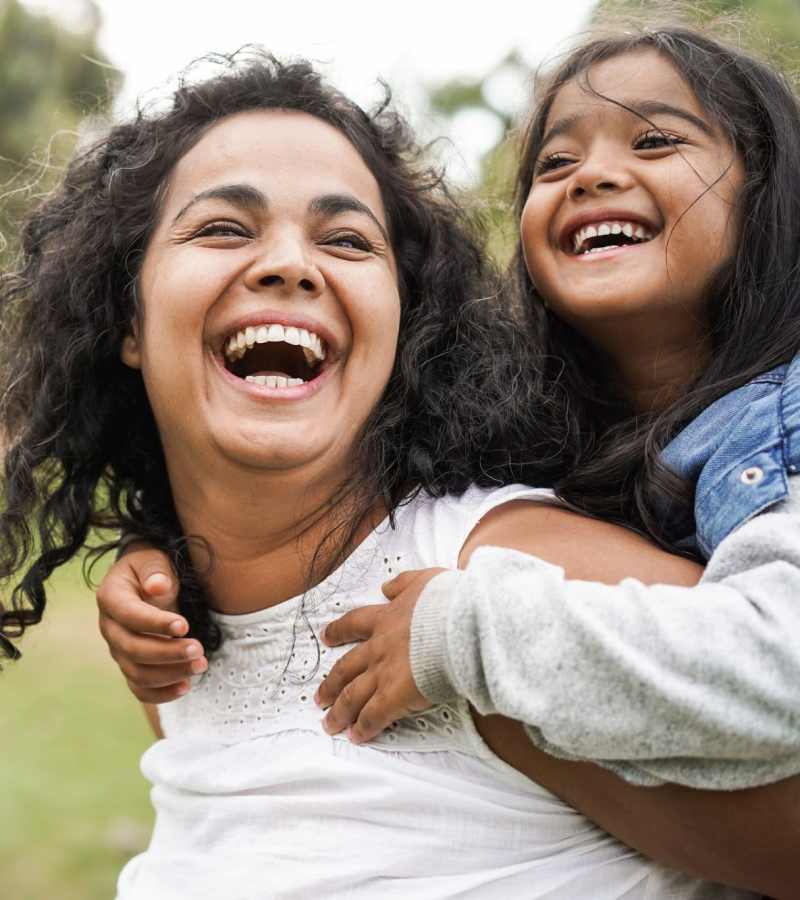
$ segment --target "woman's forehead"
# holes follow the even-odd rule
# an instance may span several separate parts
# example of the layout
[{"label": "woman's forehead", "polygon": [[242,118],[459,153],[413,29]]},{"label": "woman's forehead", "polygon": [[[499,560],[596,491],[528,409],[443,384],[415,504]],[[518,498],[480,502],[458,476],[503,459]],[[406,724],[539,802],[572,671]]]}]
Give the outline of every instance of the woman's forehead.
[{"label": "woman's forehead", "polygon": [[375,178],[354,146],[343,133],[331,125],[309,114],[287,110],[254,110],[233,115],[213,126],[177,163],[170,178],[164,209],[179,207],[197,194],[224,183],[252,184],[267,196],[302,199],[320,193],[347,193],[355,196],[370,207],[380,219],[385,218],[380,190]]}]

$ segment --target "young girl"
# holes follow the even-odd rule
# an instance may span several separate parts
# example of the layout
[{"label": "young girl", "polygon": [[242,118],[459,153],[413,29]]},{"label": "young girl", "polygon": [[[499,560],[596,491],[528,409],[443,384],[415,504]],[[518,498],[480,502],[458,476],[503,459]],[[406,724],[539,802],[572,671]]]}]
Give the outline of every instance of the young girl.
[{"label": "young girl", "polygon": [[[326,630],[328,645],[367,639],[334,667],[318,695],[331,733],[351,725],[356,740],[369,739],[398,717],[460,695],[484,714],[501,713],[526,722],[528,737],[554,755],[596,760],[637,784],[668,782],[719,789],[765,784],[800,772],[800,652],[797,648],[800,520],[791,476],[799,463],[797,365],[788,366],[800,343],[796,273],[800,243],[800,123],[795,98],[779,77],[761,64],[689,31],[669,30],[594,42],[576,51],[557,72],[533,117],[520,175],[521,246],[517,269],[541,347],[548,355],[552,392],[566,391],[565,475],[556,482],[558,493],[576,507],[644,529],[670,547],[693,547],[712,559],[698,588],[648,587],[632,580],[613,588],[564,579],[563,571],[510,551],[481,550],[463,570],[440,575],[423,591],[432,573],[400,577],[388,590],[392,606],[355,611]],[[160,667],[149,683],[143,662],[154,657],[156,642],[138,642],[133,682],[159,685],[155,699],[166,699],[191,669]],[[133,554],[118,565],[134,585],[164,563]],[[619,834],[625,830],[571,785],[561,792]],[[800,838],[796,811],[773,832],[792,855]],[[783,857],[781,878],[763,889],[789,893],[798,887],[791,856]],[[175,616],[128,617],[120,603],[117,619],[164,631]],[[577,534],[573,521],[553,517],[553,541]],[[509,544],[507,521],[494,532],[486,520],[483,541]],[[728,871],[741,873],[749,858],[727,845]],[[696,539],[684,510],[692,495],[685,483],[695,484]],[[112,645],[124,633],[105,624]],[[781,788],[786,796],[797,788],[794,778]],[[743,805],[750,793],[730,796]]]},{"label": "young girl", "polygon": [[[41,618],[44,578],[81,548],[92,523],[125,530],[167,550],[182,576],[183,606],[212,659],[197,689],[162,709],[164,735],[142,759],[158,818],[150,848],[126,866],[119,883],[119,900],[194,898],[420,897],[735,898],[746,894],[669,870],[631,851],[521,773],[536,766],[536,750],[510,766],[496,755],[497,735],[481,739],[463,699],[416,717],[362,748],[323,733],[312,697],[341,651],[319,648],[321,624],[379,585],[395,566],[457,566],[480,541],[484,515],[499,523],[524,500],[524,527],[531,536],[549,492],[509,483],[516,462],[507,449],[536,439],[524,343],[501,309],[485,302],[480,256],[434,176],[419,167],[403,124],[387,113],[372,118],[322,83],[310,67],[261,57],[205,82],[182,86],[170,108],[113,128],[108,137],[70,165],[64,183],[33,215],[23,237],[23,269],[3,281],[2,323],[7,336],[2,415],[9,448],[1,525],[6,575],[25,565],[34,523],[38,542],[11,609],[1,610],[5,634]],[[586,563],[617,555],[641,577],[688,583],[696,567],[615,526],[586,522],[595,548]],[[507,384],[521,388],[509,401]]]}]

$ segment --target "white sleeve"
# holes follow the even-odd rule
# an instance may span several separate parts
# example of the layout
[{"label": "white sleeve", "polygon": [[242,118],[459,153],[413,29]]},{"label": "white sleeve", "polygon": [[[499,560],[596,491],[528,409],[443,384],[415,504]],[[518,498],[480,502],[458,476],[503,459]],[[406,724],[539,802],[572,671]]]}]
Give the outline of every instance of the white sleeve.
[{"label": "white sleeve", "polygon": [[487,547],[475,551],[466,570],[443,573],[429,583],[416,608],[412,625],[412,670],[422,692],[434,700],[463,695],[482,713],[500,713],[525,723],[534,743],[553,755],[596,761],[636,784],[678,783],[701,788],[734,789],[759,785],[800,773],[800,477],[791,478],[791,499],[744,524],[719,545],[699,585],[691,588],[662,585],[646,586],[630,578],[615,586],[566,580],[562,569],[516,551]]}]

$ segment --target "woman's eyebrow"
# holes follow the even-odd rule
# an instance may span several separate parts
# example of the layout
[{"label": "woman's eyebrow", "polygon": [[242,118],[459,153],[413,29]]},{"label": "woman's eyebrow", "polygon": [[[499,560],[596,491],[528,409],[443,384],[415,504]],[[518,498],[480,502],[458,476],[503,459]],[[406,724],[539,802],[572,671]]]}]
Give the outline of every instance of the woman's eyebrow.
[{"label": "woman's eyebrow", "polygon": [[354,212],[361,213],[369,217],[379,230],[384,240],[390,244],[388,235],[384,227],[369,207],[354,196],[349,194],[326,194],[313,199],[309,205],[309,212],[325,216],[334,216],[344,212]]},{"label": "woman's eyebrow", "polygon": [[179,221],[194,205],[207,200],[221,200],[245,209],[255,211],[262,211],[268,209],[268,199],[261,191],[251,185],[241,183],[217,186],[200,192],[194,196],[178,213],[173,220],[173,225]]},{"label": "woman's eyebrow", "polygon": [[[709,137],[714,136],[714,130],[705,120],[686,109],[660,101],[653,100],[631,101],[614,101],[619,108],[647,121],[657,115],[667,115],[681,119],[696,127]],[[541,143],[542,147],[557,137],[574,131],[592,113],[579,113],[570,116],[566,116],[556,121],[546,133]]]}]

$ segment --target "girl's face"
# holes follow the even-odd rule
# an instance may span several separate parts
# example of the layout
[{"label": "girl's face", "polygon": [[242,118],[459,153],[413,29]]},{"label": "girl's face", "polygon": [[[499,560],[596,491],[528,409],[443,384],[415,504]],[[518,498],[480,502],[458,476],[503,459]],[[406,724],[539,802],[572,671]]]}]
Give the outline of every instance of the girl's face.
[{"label": "girl's face", "polygon": [[716,271],[733,254],[737,238],[736,199],[744,178],[741,159],[671,63],[656,51],[647,49],[618,56],[593,66],[588,73],[593,92],[585,87],[583,75],[561,87],[550,110],[530,192],[523,213],[521,225],[523,248],[530,276],[553,311],[587,336],[613,322],[633,319],[656,327],[676,312],[702,327],[708,287]]},{"label": "girl's face", "polygon": [[252,111],[232,116],[211,128],[174,168],[157,225],[144,257],[139,282],[143,321],[124,344],[122,355],[128,365],[141,369],[171,472],[184,463],[190,471],[221,457],[252,469],[292,469],[313,463],[330,473],[346,466],[353,439],[382,394],[394,362],[400,313],[396,268],[379,186],[354,147],[337,129],[307,114],[286,111]]}]

